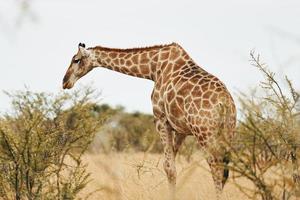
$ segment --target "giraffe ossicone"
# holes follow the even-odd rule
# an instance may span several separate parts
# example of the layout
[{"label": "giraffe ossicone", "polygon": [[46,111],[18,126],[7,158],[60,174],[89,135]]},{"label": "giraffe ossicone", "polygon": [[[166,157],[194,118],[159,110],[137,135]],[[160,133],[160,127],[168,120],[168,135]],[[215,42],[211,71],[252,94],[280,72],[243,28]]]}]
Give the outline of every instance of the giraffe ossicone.
[{"label": "giraffe ossicone", "polygon": [[[154,88],[151,97],[156,128],[159,134],[164,147],[164,169],[168,178],[171,191],[175,191],[176,177],[175,158],[181,144],[188,135],[193,135],[196,139],[207,156],[206,160],[210,166],[212,175],[217,192],[221,192],[228,177],[228,169],[224,164],[228,164],[228,151],[225,144],[232,140],[236,123],[236,110],[234,102],[229,92],[223,83],[215,76],[209,73],[195,63],[193,60],[181,46],[175,43],[142,48],[122,49],[109,48],[98,46],[90,48],[85,48],[85,44],[78,44],[78,52],[73,57],[70,65],[63,79],[63,88],[68,89],[72,88],[76,81],[96,67],[101,67],[116,71],[125,74],[154,81]],[[174,193],[169,196],[174,199]]]},{"label": "giraffe ossicone", "polygon": [[84,44],[86,43],[79,43],[79,46],[83,47],[84,49],[86,45]]}]

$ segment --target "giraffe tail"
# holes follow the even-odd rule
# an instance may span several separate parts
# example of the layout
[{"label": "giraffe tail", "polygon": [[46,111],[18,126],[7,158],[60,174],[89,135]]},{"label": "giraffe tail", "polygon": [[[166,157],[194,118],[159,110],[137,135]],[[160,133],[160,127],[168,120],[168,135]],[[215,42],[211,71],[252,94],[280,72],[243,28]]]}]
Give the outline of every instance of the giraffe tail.
[{"label": "giraffe tail", "polygon": [[223,157],[222,163],[223,161],[223,171],[222,184],[222,188],[224,188],[224,186],[229,176],[229,167],[228,165],[230,161],[230,152],[231,144],[234,134],[234,129],[236,121],[235,106],[230,103],[232,101],[232,97],[230,95],[229,98],[223,100],[223,102],[220,102],[219,105],[220,111],[219,109],[220,117],[220,133],[223,133],[221,138],[224,142]]},{"label": "giraffe tail", "polygon": [[226,152],[223,158],[223,163],[224,167],[223,172],[222,187],[223,189],[224,187],[224,186],[229,176],[229,169],[228,165],[230,161],[230,156],[229,152]]}]

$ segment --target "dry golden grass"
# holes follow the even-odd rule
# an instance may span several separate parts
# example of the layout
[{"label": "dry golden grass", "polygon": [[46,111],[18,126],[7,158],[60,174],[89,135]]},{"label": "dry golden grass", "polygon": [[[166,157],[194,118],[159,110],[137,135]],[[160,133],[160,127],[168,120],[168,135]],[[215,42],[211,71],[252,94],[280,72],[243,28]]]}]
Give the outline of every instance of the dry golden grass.
[{"label": "dry golden grass", "polygon": [[[93,155],[89,154],[85,155],[83,159],[88,165],[88,170],[91,174],[93,180],[81,194],[81,198],[89,195],[89,199],[97,200],[101,199],[110,200],[163,200],[167,199],[168,189],[168,184],[162,166],[162,155],[135,153],[116,153],[105,155],[106,154]],[[212,200],[216,199],[215,195],[215,191],[212,178],[207,164],[200,153],[194,155],[191,162],[187,163],[183,157],[178,157],[176,161],[177,172],[178,176],[177,191],[176,195],[178,200]],[[222,199],[239,200],[241,199],[246,200],[249,199],[239,191],[229,179],[222,194]],[[245,180],[240,180],[240,184],[250,184]],[[96,189],[98,191],[93,193]]]}]

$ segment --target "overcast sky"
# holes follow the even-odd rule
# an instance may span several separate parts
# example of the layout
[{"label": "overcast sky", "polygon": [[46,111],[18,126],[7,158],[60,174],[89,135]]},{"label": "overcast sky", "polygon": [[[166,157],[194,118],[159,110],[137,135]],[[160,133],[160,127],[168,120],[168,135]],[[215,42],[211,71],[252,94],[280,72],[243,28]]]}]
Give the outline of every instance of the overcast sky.
[{"label": "overcast sky", "polygon": [[[256,69],[249,64],[249,52],[254,49],[259,52],[266,63],[279,75],[287,74],[294,82],[297,88],[300,89],[300,0],[228,0],[224,1],[198,0],[111,0],[107,1],[87,0],[33,0],[29,11],[21,21],[21,25],[16,28],[20,11],[17,7],[15,0],[0,0],[0,90],[12,90],[23,89],[25,84],[35,91],[58,92],[61,88],[62,79],[72,56],[76,53],[78,42],[84,42],[88,47],[98,45],[110,47],[123,48],[139,47],[176,42],[182,45],[195,61],[206,70],[219,77],[227,86],[235,98],[237,91],[247,91],[258,84],[262,77]],[[154,84],[150,81],[131,77],[104,69],[98,68],[77,82],[76,86],[93,82],[95,87],[102,91],[103,101],[113,105],[123,105],[130,111],[137,110],[152,113],[150,95]],[[0,112],[8,108],[8,99],[4,94],[0,94]]]}]

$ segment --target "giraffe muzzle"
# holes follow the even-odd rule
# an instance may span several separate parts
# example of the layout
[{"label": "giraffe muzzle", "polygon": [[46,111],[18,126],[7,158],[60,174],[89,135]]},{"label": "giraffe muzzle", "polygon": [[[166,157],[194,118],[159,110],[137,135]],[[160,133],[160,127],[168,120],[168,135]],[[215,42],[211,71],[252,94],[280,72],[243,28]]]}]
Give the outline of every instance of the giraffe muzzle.
[{"label": "giraffe muzzle", "polygon": [[69,79],[72,78],[71,74],[68,72],[67,72],[63,79],[63,89],[71,89],[72,88],[74,84],[71,82],[73,81]]},{"label": "giraffe muzzle", "polygon": [[67,81],[63,81],[63,86],[62,84],[63,89],[71,89],[72,88],[74,84],[70,81],[69,80]]},{"label": "giraffe muzzle", "polygon": [[66,83],[63,83],[63,89],[70,89],[71,87],[69,83],[68,82],[64,82]]}]

